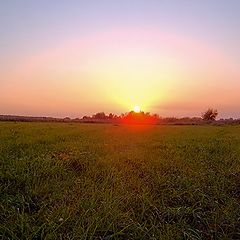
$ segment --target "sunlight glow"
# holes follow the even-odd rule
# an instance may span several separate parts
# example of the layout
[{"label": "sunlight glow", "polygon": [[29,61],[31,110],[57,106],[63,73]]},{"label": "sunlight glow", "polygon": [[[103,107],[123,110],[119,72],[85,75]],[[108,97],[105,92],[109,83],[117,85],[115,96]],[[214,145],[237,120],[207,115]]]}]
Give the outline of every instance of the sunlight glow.
[{"label": "sunlight glow", "polygon": [[139,113],[141,110],[139,106],[134,106],[133,110],[134,110],[135,113]]}]

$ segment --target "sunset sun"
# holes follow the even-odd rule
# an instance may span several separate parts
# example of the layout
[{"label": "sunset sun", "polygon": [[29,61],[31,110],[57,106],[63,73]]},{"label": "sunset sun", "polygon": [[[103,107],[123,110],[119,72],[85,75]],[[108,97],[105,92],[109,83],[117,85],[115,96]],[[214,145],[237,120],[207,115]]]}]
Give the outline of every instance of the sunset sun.
[{"label": "sunset sun", "polygon": [[139,113],[141,110],[139,106],[134,106],[133,110],[135,113]]}]

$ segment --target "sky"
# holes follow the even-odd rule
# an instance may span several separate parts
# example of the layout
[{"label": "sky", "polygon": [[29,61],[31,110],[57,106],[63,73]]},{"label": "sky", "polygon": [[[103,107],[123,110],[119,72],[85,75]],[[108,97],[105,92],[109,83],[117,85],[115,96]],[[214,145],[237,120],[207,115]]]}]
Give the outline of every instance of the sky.
[{"label": "sky", "polygon": [[2,0],[0,6],[0,114],[64,117],[79,117],[102,111],[118,114],[128,112],[138,105],[145,112],[157,113],[162,116],[173,116],[177,117],[192,116],[199,116],[209,107],[218,109],[220,117],[225,118],[232,117],[240,119],[240,1],[236,0],[130,0],[115,1],[111,0],[75,0],[40,0]]}]

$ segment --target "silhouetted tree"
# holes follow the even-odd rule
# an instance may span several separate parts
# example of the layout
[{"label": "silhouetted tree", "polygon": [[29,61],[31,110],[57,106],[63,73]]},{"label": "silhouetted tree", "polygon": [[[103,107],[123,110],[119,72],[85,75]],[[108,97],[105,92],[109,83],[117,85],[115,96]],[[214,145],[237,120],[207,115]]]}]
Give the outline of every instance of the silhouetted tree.
[{"label": "silhouetted tree", "polygon": [[108,119],[113,119],[114,118],[114,114],[110,113],[108,116]]},{"label": "silhouetted tree", "polygon": [[156,119],[160,119],[159,115],[157,114],[153,114],[152,116]]},{"label": "silhouetted tree", "polygon": [[93,117],[95,119],[106,119],[107,117],[104,112],[98,112],[100,113],[96,113]]},{"label": "silhouetted tree", "polygon": [[217,114],[218,116],[218,111],[215,109],[209,108],[206,112],[202,114],[202,119],[208,121],[212,121],[216,120]]},{"label": "silhouetted tree", "polygon": [[131,111],[129,112],[121,115],[121,119],[120,117],[122,123],[131,124],[157,124],[158,120],[159,120],[159,116],[157,115],[152,115],[148,112],[146,113],[142,111],[138,112]]}]

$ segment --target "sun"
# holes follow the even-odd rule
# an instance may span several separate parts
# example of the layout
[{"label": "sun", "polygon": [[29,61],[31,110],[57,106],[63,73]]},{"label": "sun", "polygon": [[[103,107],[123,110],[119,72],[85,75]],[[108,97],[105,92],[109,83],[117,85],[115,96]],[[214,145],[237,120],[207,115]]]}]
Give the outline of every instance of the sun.
[{"label": "sun", "polygon": [[135,113],[139,113],[141,110],[139,106],[134,106],[133,110]]}]

